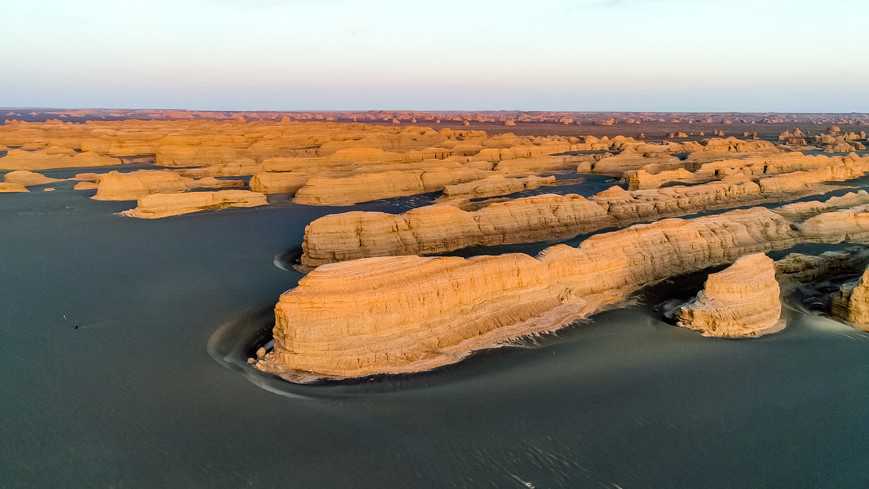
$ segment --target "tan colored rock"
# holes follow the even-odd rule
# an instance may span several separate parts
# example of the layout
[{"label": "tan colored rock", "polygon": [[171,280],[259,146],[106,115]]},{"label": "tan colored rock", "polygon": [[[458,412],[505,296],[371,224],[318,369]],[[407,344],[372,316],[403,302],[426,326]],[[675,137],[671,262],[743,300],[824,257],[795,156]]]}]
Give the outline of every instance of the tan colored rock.
[{"label": "tan colored rock", "polygon": [[618,222],[633,222],[687,214],[703,210],[734,206],[744,203],[758,202],[764,199],[759,186],[751,180],[743,177],[728,177],[721,181],[692,186],[677,186],[648,190],[627,191],[615,186],[592,197],[594,202],[604,207],[607,213]]},{"label": "tan colored rock", "polygon": [[678,166],[682,164],[675,156],[669,155],[662,155],[658,153],[639,153],[633,150],[625,151],[617,155],[603,158],[593,164],[592,168],[593,172],[611,175],[622,176],[625,172],[639,169],[651,165],[656,165],[668,168],[674,166]]},{"label": "tan colored rock", "polygon": [[93,190],[97,190],[99,186],[98,183],[89,181],[80,181],[74,185],[73,189],[80,191]]},{"label": "tan colored rock", "polygon": [[32,172],[27,170],[20,170],[16,171],[12,171],[5,174],[4,181],[8,183],[17,183],[28,187],[31,186],[42,185],[62,181],[62,179],[58,179],[47,177],[39,173]]},{"label": "tan colored rock", "polygon": [[192,180],[181,176],[171,171],[165,170],[142,170],[125,173],[114,171],[100,176],[97,193],[91,198],[95,200],[109,200],[113,201],[136,200],[149,194],[178,192],[187,190]]},{"label": "tan colored rock", "polygon": [[798,226],[801,233],[814,242],[829,243],[849,242],[856,243],[869,243],[869,205],[864,205],[832,212],[824,213],[810,218]]},{"label": "tan colored rock", "polygon": [[418,208],[399,215],[373,212],[352,212],[328,215],[314,221],[306,227],[301,264],[310,267],[333,262],[375,256],[433,254],[479,245],[489,246],[552,239],[558,236],[570,237],[585,231],[596,230],[613,223],[601,207],[579,195],[555,195],[547,194],[492,204],[474,212],[465,211],[450,205],[437,205]]},{"label": "tan colored rock", "polygon": [[539,156],[533,157],[502,160],[493,167],[497,171],[509,175],[535,173],[567,169],[573,169],[582,158],[567,156]]},{"label": "tan colored rock", "polygon": [[775,211],[793,220],[803,220],[817,215],[835,210],[844,209],[869,204],[869,193],[864,190],[860,190],[856,192],[852,192],[839,196],[831,197],[825,201],[815,201],[801,202],[789,204],[776,208]]},{"label": "tan colored rock", "polygon": [[625,177],[628,183],[628,189],[633,190],[654,189],[666,184],[675,183],[694,183],[698,178],[691,172],[683,168],[679,168],[674,170],[666,170],[656,173],[650,173],[643,169],[629,171],[625,172]]},{"label": "tan colored rock", "polygon": [[780,288],[776,278],[776,272],[773,260],[761,253],[741,257],[732,265],[723,271],[711,274],[707,278],[704,288],[693,301],[681,307],[678,313],[678,326],[695,330],[705,336],[727,338],[757,337],[777,332],[785,328],[785,322],[781,318]]},{"label": "tan colored rock", "polygon": [[859,157],[855,154],[847,157],[840,158],[835,164],[809,171],[800,171],[761,179],[759,183],[764,193],[790,193],[802,191],[814,185],[826,182],[844,181],[862,177],[869,169],[869,157]]},{"label": "tan colored rock", "polygon": [[250,186],[251,190],[267,194],[287,194],[292,195],[305,185],[310,178],[309,174],[288,172],[261,172],[253,176],[250,181]]},{"label": "tan colored rock", "polygon": [[186,185],[188,189],[219,189],[238,188],[245,187],[245,183],[244,180],[236,179],[220,179],[213,177],[206,177],[202,178],[196,179]]},{"label": "tan colored rock", "polygon": [[494,175],[483,179],[452,185],[446,185],[444,189],[444,195],[453,198],[477,198],[507,195],[527,190],[536,189],[544,185],[550,185],[555,183],[556,179],[554,176],[540,177],[534,175],[526,177],[517,177],[513,178],[500,175]]},{"label": "tan colored rock", "polygon": [[796,284],[813,282],[823,278],[859,270],[864,270],[869,264],[869,249],[861,247],[851,247],[844,250],[823,252],[819,255],[810,255],[799,253],[791,253],[776,262],[777,277],[783,287],[792,286]]},{"label": "tan colored rock", "polygon": [[267,199],[264,194],[243,190],[222,190],[210,192],[164,193],[150,194],[139,199],[136,208],[122,212],[124,216],[145,219],[155,219],[206,211],[213,211],[228,208],[247,208],[268,205]]},{"label": "tan colored rock", "polygon": [[73,180],[81,181],[94,182],[98,182],[98,181],[102,174],[87,172],[85,173],[78,173],[74,175]]},{"label": "tan colored rock", "polygon": [[30,191],[26,187],[20,184],[16,183],[0,182],[0,193],[24,193]]},{"label": "tan colored rock", "polygon": [[622,300],[631,290],[665,278],[733,261],[742,255],[793,246],[800,238],[786,219],[762,207],[689,220],[670,219],[591,237],[576,248],[563,245],[552,246],[536,257],[520,254],[469,258],[385,257],[323,265],[301,280],[296,288],[284,293],[276,306],[275,347],[256,367],[296,382],[317,378],[347,378],[378,374],[418,372],[459,361],[473,351],[496,346],[517,337],[559,329],[607,304]]},{"label": "tan colored rock", "polygon": [[860,330],[869,332],[869,268],[867,268],[858,280],[843,284],[839,291],[833,296],[832,305],[832,314],[837,317],[841,318]]},{"label": "tan colored rock", "polygon": [[241,163],[228,163],[220,165],[214,165],[195,168],[182,168],[175,170],[180,176],[192,178],[223,177],[244,176],[250,176],[262,171],[262,165],[249,163],[239,162]]},{"label": "tan colored rock", "polygon": [[[306,227],[302,263],[309,267],[337,261],[369,257],[411,254],[439,254],[471,246],[488,246],[563,239],[613,226],[620,226],[695,213],[700,211],[767,202],[770,197],[762,193],[759,185],[747,177],[731,176],[720,181],[692,186],[677,186],[648,190],[628,191],[615,186],[588,199],[575,195],[542,195],[493,204],[472,212],[450,209],[429,210],[425,207],[397,215],[378,213],[352,212],[348,215],[338,214],[317,219]],[[443,216],[448,216],[434,220],[431,215]]]},{"label": "tan colored rock", "polygon": [[472,169],[446,169],[427,171],[388,171],[380,173],[364,173],[343,177],[316,176],[310,179],[295,193],[294,202],[307,205],[346,205],[381,199],[405,196],[442,190],[444,186],[483,178],[489,174],[484,171]]},{"label": "tan colored rock", "polygon": [[121,165],[122,161],[116,158],[100,155],[92,152],[72,153],[55,153],[49,150],[29,151],[17,149],[8,152],[6,156],[0,158],[0,169],[23,170],[41,170],[57,168],[71,168]]}]

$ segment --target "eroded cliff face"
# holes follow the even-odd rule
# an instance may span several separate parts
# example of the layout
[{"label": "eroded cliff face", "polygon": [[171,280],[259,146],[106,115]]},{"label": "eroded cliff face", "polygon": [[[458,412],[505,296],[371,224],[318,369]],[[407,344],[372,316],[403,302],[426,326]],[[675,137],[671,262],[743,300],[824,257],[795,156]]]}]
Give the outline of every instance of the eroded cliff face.
[{"label": "eroded cliff face", "polygon": [[213,211],[228,208],[243,208],[263,206],[268,204],[265,194],[242,190],[220,190],[222,191],[156,194],[148,195],[139,199],[136,208],[121,212],[124,216],[143,219],[155,219],[206,211]]},{"label": "eroded cliff face", "polygon": [[62,179],[58,179],[47,177],[39,173],[23,170],[13,171],[9,172],[4,175],[4,181],[8,183],[19,184],[27,187],[31,186],[42,185],[62,181]]},{"label": "eroded cliff face", "polygon": [[867,268],[858,280],[849,282],[842,285],[839,291],[833,296],[832,305],[832,314],[848,322],[856,328],[869,332],[869,268]]},{"label": "eroded cliff face", "polygon": [[632,290],[662,279],[733,261],[742,255],[789,247],[803,239],[787,219],[766,209],[756,208],[689,220],[669,219],[590,237],[578,249],[563,245],[552,246],[536,257],[520,254],[465,259],[452,257],[430,258],[411,256],[366,259],[321,266],[300,281],[298,287],[282,295],[276,307],[275,348],[257,367],[297,381],[313,377],[344,378],[377,374],[421,371],[458,361],[476,349],[487,348],[524,335],[554,330],[623,298]]},{"label": "eroded cliff face", "polygon": [[171,171],[159,170],[142,170],[125,173],[114,171],[100,176],[98,184],[97,192],[92,198],[96,200],[106,200],[115,201],[136,200],[150,194],[182,192],[187,190],[191,179],[185,178]]},{"label": "eroded cliff face", "polygon": [[694,300],[681,307],[678,313],[678,326],[698,331],[705,336],[725,338],[736,338],[757,337],[777,332],[784,328],[785,324],[781,317],[782,307],[774,262],[764,254],[752,254],[740,258],[726,270],[708,275],[704,288]]},{"label": "eroded cliff face", "polygon": [[559,237],[570,237],[580,232],[596,230],[615,223],[603,207],[581,196],[573,194],[563,195],[545,194],[489,205],[477,211],[466,211],[448,204],[441,204],[419,208],[400,214],[355,211],[324,216],[306,226],[301,263],[307,267],[365,257],[377,256],[431,254],[473,246],[486,246],[537,241]]},{"label": "eroded cliff face", "polygon": [[[309,267],[337,261],[377,256],[444,253],[471,246],[525,243],[566,238],[612,226],[620,226],[695,213],[701,211],[757,204],[810,194],[824,188],[821,182],[860,177],[869,169],[869,158],[823,158],[828,166],[811,171],[756,178],[739,174],[724,176],[721,180],[690,186],[685,185],[630,191],[615,186],[586,199],[576,195],[544,195],[498,203],[470,212],[438,206],[418,209],[399,215],[351,212],[346,215],[332,215],[315,220],[306,227],[301,263]],[[802,218],[820,212],[861,202],[867,197],[860,193],[817,204],[799,204],[784,208],[781,213]]]}]

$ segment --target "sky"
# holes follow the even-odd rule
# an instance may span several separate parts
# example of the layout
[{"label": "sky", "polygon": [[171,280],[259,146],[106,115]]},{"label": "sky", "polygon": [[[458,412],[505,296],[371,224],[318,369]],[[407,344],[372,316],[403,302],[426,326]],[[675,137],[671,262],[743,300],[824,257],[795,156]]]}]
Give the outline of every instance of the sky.
[{"label": "sky", "polygon": [[68,107],[173,108],[228,110],[493,110],[869,112],[869,3],[865,0],[729,0],[436,0],[0,0],[0,65],[0,107]]}]

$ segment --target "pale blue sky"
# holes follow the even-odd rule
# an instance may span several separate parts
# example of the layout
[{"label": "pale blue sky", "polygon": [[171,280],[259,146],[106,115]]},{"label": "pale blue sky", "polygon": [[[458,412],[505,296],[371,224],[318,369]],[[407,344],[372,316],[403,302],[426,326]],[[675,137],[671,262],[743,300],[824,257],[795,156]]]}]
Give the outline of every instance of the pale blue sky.
[{"label": "pale blue sky", "polygon": [[147,0],[2,0],[0,106],[107,107],[166,107],[212,109],[456,109],[733,111],[869,111],[869,3],[865,0],[792,1],[606,0],[477,0]]}]

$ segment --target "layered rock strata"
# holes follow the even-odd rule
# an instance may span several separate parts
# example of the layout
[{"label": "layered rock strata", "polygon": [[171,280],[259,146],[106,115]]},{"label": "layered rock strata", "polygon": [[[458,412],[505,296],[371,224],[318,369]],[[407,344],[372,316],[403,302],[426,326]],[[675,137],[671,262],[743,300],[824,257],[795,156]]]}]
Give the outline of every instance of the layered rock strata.
[{"label": "layered rock strata", "polygon": [[835,316],[841,318],[859,329],[869,332],[869,268],[867,268],[859,279],[843,284],[838,292],[833,295],[832,306],[831,313]]},{"label": "layered rock strata", "polygon": [[497,175],[465,183],[445,186],[443,193],[446,197],[453,198],[480,198],[507,195],[527,190],[536,189],[542,186],[554,184],[556,180],[555,176],[539,177],[534,175],[522,178],[520,177],[508,177],[501,175]]},{"label": "layered rock strata", "polygon": [[4,175],[4,181],[8,183],[16,183],[27,187],[31,186],[42,185],[62,181],[62,179],[51,178],[44,175],[26,170],[20,170],[18,171],[13,171],[9,172]]},{"label": "layered rock strata", "polygon": [[776,271],[773,260],[762,253],[742,256],[735,263],[724,270],[708,276],[703,289],[694,300],[681,307],[678,313],[678,326],[698,331],[704,336],[726,338],[757,337],[777,332],[784,328],[785,324],[781,317],[782,310],[779,285],[776,279]]},{"label": "layered rock strata", "polygon": [[306,226],[301,263],[307,267],[370,256],[433,254],[473,246],[489,246],[521,242],[539,241],[556,237],[569,237],[581,232],[597,230],[615,223],[603,207],[579,195],[557,195],[547,194],[492,204],[472,212],[447,204],[420,207],[401,214],[356,211],[327,215]]},{"label": "layered rock strata", "polygon": [[257,364],[258,368],[298,382],[318,378],[346,378],[377,374],[415,372],[457,362],[475,350],[491,347],[521,336],[558,329],[607,305],[622,300],[628,292],[665,278],[731,262],[746,254],[786,248],[803,239],[787,219],[766,209],[756,208],[689,220],[669,219],[590,237],[577,248],[561,245],[550,247],[536,257],[520,254],[466,258],[451,257],[433,258],[409,256],[366,259],[321,266],[300,281],[298,287],[283,294],[275,308],[275,349]]},{"label": "layered rock strata", "polygon": [[[306,227],[301,262],[308,267],[339,261],[366,257],[411,254],[439,254],[471,246],[511,244],[561,239],[611,226],[620,226],[667,217],[685,215],[707,210],[755,204],[811,193],[813,186],[787,187],[788,192],[780,192],[777,187],[764,184],[768,178],[755,181],[746,176],[732,175],[718,181],[692,186],[677,186],[646,190],[628,191],[615,186],[588,199],[575,195],[544,195],[498,203],[472,212],[455,209],[416,209],[400,215],[355,212],[328,216],[315,220]],[[768,192],[764,192],[764,186],[773,188]]]},{"label": "layered rock strata", "polygon": [[263,206],[268,204],[265,194],[242,190],[220,190],[222,191],[204,192],[170,193],[151,194],[139,199],[136,208],[121,212],[124,216],[143,219],[156,219],[199,212],[219,210],[227,208],[245,208]]},{"label": "layered rock strata", "polygon": [[24,186],[18,183],[0,182],[0,193],[25,193],[30,191]]},{"label": "layered rock strata", "polygon": [[481,179],[492,173],[470,168],[439,170],[389,171],[374,173],[363,173],[345,177],[316,176],[310,179],[296,191],[293,201],[298,204],[313,205],[348,205],[356,203],[443,190],[444,186]]},{"label": "layered rock strata", "polygon": [[777,212],[789,218],[797,220],[803,220],[817,215],[835,210],[844,209],[869,204],[869,193],[864,190],[860,190],[856,192],[852,192],[839,196],[835,196],[823,201],[817,201],[799,202],[785,205],[776,209]]}]

